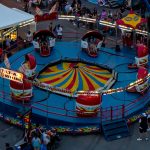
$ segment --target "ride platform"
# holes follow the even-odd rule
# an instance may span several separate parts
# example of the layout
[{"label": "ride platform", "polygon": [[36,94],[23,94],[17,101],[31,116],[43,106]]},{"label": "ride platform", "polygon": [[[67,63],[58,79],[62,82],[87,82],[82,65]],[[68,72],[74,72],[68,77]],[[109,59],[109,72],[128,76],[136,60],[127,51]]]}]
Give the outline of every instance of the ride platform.
[{"label": "ride platform", "polygon": [[[102,121],[111,120],[123,117],[127,118],[145,107],[149,103],[150,99],[149,89],[144,95],[137,93],[130,93],[126,91],[105,95],[102,95],[102,99],[101,110],[97,116],[84,118],[82,117],[78,117],[75,110],[76,98],[69,96],[62,95],[54,93],[52,91],[40,89],[39,87],[33,86],[33,96],[30,103],[23,104],[24,102],[20,103],[12,100],[10,94],[9,80],[6,80],[0,77],[0,86],[1,90],[0,103],[0,117],[8,122],[21,126],[22,124],[21,120],[18,119],[16,113],[23,107],[27,107],[32,108],[32,119],[33,123],[39,123],[43,126],[50,128],[57,128],[57,132],[70,133],[84,133],[95,132],[99,131]],[[37,76],[48,65],[62,59],[69,60],[83,60],[93,64],[94,65],[100,65],[113,71],[117,72],[116,82],[110,88],[116,88],[125,87],[136,80],[137,69],[129,69],[128,64],[134,62],[134,58],[136,54],[135,50],[130,48],[125,47],[119,52],[117,52],[113,49],[106,48],[102,48],[98,52],[98,56],[94,58],[88,56],[85,52],[81,51],[80,42],[56,42],[56,45],[51,53],[49,57],[44,57],[40,56],[38,52],[34,51],[34,47],[27,48],[17,52],[9,58],[11,65],[11,70],[18,70],[21,64],[24,60],[24,54],[30,53],[35,56],[37,64],[37,70],[36,68]],[[75,82],[75,90],[79,90],[83,88],[83,84],[87,78],[90,82],[96,89],[96,81],[97,79],[92,76],[86,68],[86,71],[80,76],[79,81]],[[69,70],[65,77],[66,82],[56,82],[56,80],[53,80],[55,85],[64,87],[70,83],[73,75]],[[60,65],[56,65],[50,69],[55,69],[55,76],[52,78],[63,77],[58,74],[62,71],[63,67],[68,67],[68,65],[64,66]],[[103,80],[99,80],[99,85],[105,84]],[[100,73],[106,76],[106,70]],[[45,74],[45,80],[49,79],[47,74]],[[77,86],[76,85],[77,82],[81,82],[81,84]],[[0,66],[5,67],[3,63],[1,63]],[[89,85],[89,82],[86,82],[87,86]],[[77,68],[73,68],[74,70]],[[150,70],[148,67],[148,71]],[[84,78],[82,82],[82,78]]]}]

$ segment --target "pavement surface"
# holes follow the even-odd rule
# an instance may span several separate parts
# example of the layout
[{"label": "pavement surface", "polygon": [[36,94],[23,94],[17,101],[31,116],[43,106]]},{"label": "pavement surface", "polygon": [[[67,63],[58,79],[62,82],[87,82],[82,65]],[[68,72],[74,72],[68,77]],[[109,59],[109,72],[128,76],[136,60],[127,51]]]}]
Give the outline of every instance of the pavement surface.
[{"label": "pavement surface", "polygon": [[[140,150],[149,150],[150,140],[146,141],[144,138],[142,141],[138,141],[136,140],[138,137],[139,136],[138,131],[138,123],[135,123],[129,127],[131,135],[129,137],[109,142],[105,140],[103,135],[99,134],[93,135],[73,135],[75,136],[67,135],[61,135],[61,141],[57,147],[57,150],[135,150],[133,149]],[[23,133],[24,132],[20,129],[14,126],[12,126],[3,122],[4,121],[0,121],[0,150],[5,150],[5,144],[6,142],[10,143],[10,145],[14,146],[18,141],[22,139]],[[150,138],[150,133],[148,133],[149,135]]]},{"label": "pavement surface", "polygon": [[24,4],[20,2],[17,2],[17,0],[0,0],[0,3],[8,7],[13,8],[17,8],[23,10]]},{"label": "pavement surface", "polygon": [[[60,144],[57,149],[60,150],[110,150],[135,150],[133,149],[140,150],[149,150],[150,141],[144,141],[146,140],[140,141],[140,142],[136,140],[139,135],[138,134],[138,124],[135,124],[130,127],[130,130],[131,136],[123,139],[119,139],[111,142],[107,142],[104,138],[104,136],[100,134],[94,135],[74,136],[65,135],[67,136],[61,136],[62,138],[62,142],[61,140]],[[5,143],[8,142],[13,146],[14,145],[22,138],[23,132],[22,130],[15,127],[7,124],[1,121],[0,122],[0,150],[5,150]],[[55,21],[53,25],[57,24],[61,23],[61,24],[68,33],[72,31],[72,37],[77,37],[73,40],[80,40],[81,35],[76,34],[78,33],[78,32],[82,34],[86,33],[87,29],[85,28],[80,28],[80,29],[75,26],[72,25],[72,23],[64,21]],[[23,10],[24,4],[21,2],[17,2],[17,0],[0,0],[0,3],[12,8],[15,7],[19,9]],[[90,8],[97,7],[100,12],[103,9],[98,6],[99,5],[94,5],[84,0],[82,0],[82,4],[85,6]],[[48,26],[50,22],[43,22],[45,23],[41,23],[37,24],[37,29],[43,29],[47,28],[48,30]],[[111,44],[109,43],[112,47],[112,42]],[[114,10],[112,11],[116,11],[118,10]]]},{"label": "pavement surface", "polygon": [[130,129],[131,136],[130,136],[126,138],[120,139],[113,141],[110,142],[106,141],[102,135],[93,135],[75,136],[63,136],[62,141],[62,142],[58,148],[57,150],[70,150],[68,149],[75,150],[135,150],[149,150],[150,141],[146,141],[145,139],[141,141],[138,141],[136,140],[138,136],[138,124],[134,124],[136,125],[132,125]]},{"label": "pavement surface", "polygon": [[11,146],[14,146],[18,141],[22,139],[23,135],[23,131],[20,129],[16,127],[3,122],[4,121],[0,121],[0,150],[5,150],[5,143],[8,143],[6,142],[10,143]]}]

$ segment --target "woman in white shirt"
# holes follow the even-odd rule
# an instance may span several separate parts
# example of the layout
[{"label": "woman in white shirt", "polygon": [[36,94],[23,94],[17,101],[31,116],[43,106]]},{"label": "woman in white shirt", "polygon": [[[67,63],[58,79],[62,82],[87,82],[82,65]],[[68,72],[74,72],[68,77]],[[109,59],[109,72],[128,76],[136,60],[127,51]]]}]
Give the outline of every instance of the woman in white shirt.
[{"label": "woman in white shirt", "polygon": [[26,35],[26,38],[27,42],[31,43],[32,41],[32,34],[29,30]]},{"label": "woman in white shirt", "polygon": [[59,25],[61,24],[59,24],[56,29],[57,34],[57,38],[61,40],[62,38],[62,32],[63,30],[61,26]]}]

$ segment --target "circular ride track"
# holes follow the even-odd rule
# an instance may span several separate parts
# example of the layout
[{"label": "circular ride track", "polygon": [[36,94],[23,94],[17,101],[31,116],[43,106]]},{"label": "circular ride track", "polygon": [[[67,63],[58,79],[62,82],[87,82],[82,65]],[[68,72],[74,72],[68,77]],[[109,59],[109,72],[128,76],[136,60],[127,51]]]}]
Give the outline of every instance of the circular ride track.
[{"label": "circular ride track", "polygon": [[94,91],[104,87],[108,82],[109,79],[112,78],[112,73],[107,69],[88,63],[76,61],[61,61],[56,64],[48,66],[41,71],[38,77],[38,80],[41,82],[54,87],[57,87],[71,91],[73,93],[77,91]]}]

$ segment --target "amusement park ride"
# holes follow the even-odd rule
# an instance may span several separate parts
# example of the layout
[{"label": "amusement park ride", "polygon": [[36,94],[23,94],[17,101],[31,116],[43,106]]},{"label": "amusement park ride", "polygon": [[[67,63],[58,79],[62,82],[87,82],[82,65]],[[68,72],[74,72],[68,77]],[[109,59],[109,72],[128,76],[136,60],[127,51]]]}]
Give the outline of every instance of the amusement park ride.
[{"label": "amusement park ride", "polygon": [[11,95],[12,99],[19,101],[29,102],[32,96],[33,96],[32,93],[33,93],[32,90],[32,83],[27,80],[27,79],[32,80],[30,79],[34,79],[35,75],[36,65],[36,61],[34,56],[30,54],[27,54],[25,57],[25,61],[19,69],[19,71],[23,73],[23,81],[22,83],[11,80],[10,83]]},{"label": "amusement park ride", "polygon": [[47,30],[43,30],[39,31],[35,33],[34,32],[33,39],[33,44],[36,51],[40,52],[40,55],[43,56],[49,56],[50,54],[50,53],[55,45],[55,38],[56,38],[53,33]]},{"label": "amusement park ride", "polygon": [[[148,65],[149,65],[148,56],[148,47],[144,44],[138,44],[136,47],[137,54],[131,57],[136,60],[131,63],[131,59],[113,50],[105,48],[102,48],[103,36],[99,31],[91,31],[82,36],[78,49],[70,42],[70,43],[57,42],[53,33],[47,30],[41,30],[33,34],[33,46],[25,50],[27,52],[19,52],[11,56],[11,69],[15,68],[22,76],[22,83],[11,79],[9,84],[10,88],[11,106],[12,104],[17,112],[20,104],[24,107],[32,108],[32,123],[37,122],[44,126],[51,128],[56,128],[58,132],[70,133],[75,132],[79,133],[99,131],[101,124],[100,119],[110,121],[120,118],[126,118],[135,111],[142,109],[142,105],[137,107],[133,110],[129,109],[129,113],[126,109],[130,102],[136,104],[131,100],[136,100],[142,95],[143,105],[144,108],[148,96],[149,84],[149,77],[150,77]],[[25,57],[21,67],[18,67],[17,61],[21,62],[23,60],[18,58],[15,65],[13,58],[16,59],[14,56],[22,53]],[[66,59],[66,57],[56,60],[55,56],[58,54],[58,49],[61,49],[61,53],[70,58]],[[58,16],[59,19],[76,18],[73,16]],[[104,21],[100,21],[104,25],[113,26],[115,25]],[[122,109],[118,110],[118,115],[115,111],[116,109],[116,105],[120,105]],[[123,75],[133,77],[126,81]],[[37,101],[37,97],[42,97],[44,100]],[[44,93],[48,93],[47,99],[44,99]],[[136,31],[141,34],[145,34],[145,31]],[[80,53],[80,58],[76,59],[76,55]],[[86,19],[82,17],[78,19],[85,21]],[[121,27],[125,30],[129,30],[127,27]],[[46,124],[42,118],[47,118]],[[121,79],[122,79],[124,84],[120,85]],[[38,65],[43,61],[43,66]],[[27,120],[30,115],[27,112]],[[89,22],[93,21],[89,17]],[[125,99],[124,95],[128,95]],[[110,110],[106,109],[110,106]],[[4,119],[6,117],[1,115]],[[68,50],[66,54],[66,49]],[[7,116],[8,121],[9,116]],[[114,106],[115,110],[113,111]],[[87,17],[86,21],[88,21]]]},{"label": "amusement park ride", "polygon": [[58,6],[58,2],[55,3],[55,4],[48,13],[44,13],[42,10],[37,7],[36,8],[36,12],[37,12],[35,16],[35,21],[38,22],[44,21],[53,20],[57,19],[58,15],[58,10],[57,12]]},{"label": "amusement park ride", "polygon": [[[110,94],[116,92],[126,90],[129,92],[135,92],[142,93],[142,94],[148,89],[149,85],[147,75],[148,77],[148,72],[146,68],[148,61],[148,51],[146,46],[142,44],[141,44],[137,46],[137,57],[135,57],[135,63],[131,64],[129,64],[128,68],[138,68],[137,79],[138,83],[136,82],[134,86],[132,83],[132,85],[125,88],[119,88],[119,90],[112,89],[100,91],[86,91],[78,92],[76,96],[76,112],[79,117],[85,117],[96,116],[97,114],[100,110],[101,101],[101,97],[100,95],[106,94]],[[36,82],[31,82],[31,79],[33,79],[37,76],[35,76],[36,64],[36,60],[34,56],[28,53],[25,57],[25,63],[22,65],[20,69],[19,69],[24,75],[23,79],[23,83],[21,83],[14,81],[10,80],[11,96],[13,100],[16,100],[22,102],[22,101],[26,102],[30,102],[31,99],[33,95],[34,95],[32,89],[34,84],[35,85],[44,89],[48,89],[47,85],[44,83],[39,82],[41,81],[36,80]],[[39,52],[40,50],[40,55],[43,56],[48,56],[50,55],[50,51],[54,45],[54,44],[50,45],[50,44],[48,46],[48,43],[52,43],[54,42],[48,41],[47,42],[47,49],[42,50],[42,46],[39,46],[41,41],[42,41],[41,38],[43,35],[47,35],[43,38],[54,40],[54,35],[50,32],[46,30],[42,30],[34,34],[33,41],[33,43],[35,51]],[[101,44],[103,39],[103,37],[99,32],[93,31],[91,31],[86,34],[85,34],[81,40],[81,50],[86,49],[85,51],[89,56],[94,58],[96,57],[98,53],[91,54],[89,49],[88,46],[88,40],[94,40],[98,43],[96,46],[98,50],[101,48]],[[59,89],[55,87],[51,86],[50,85],[49,90],[55,93],[61,94],[67,92],[69,96],[73,97],[74,95],[68,90]],[[27,67],[24,67],[23,65],[27,65]],[[45,33],[47,34],[42,34]],[[37,41],[39,40],[40,42]]]},{"label": "amusement park ride", "polygon": [[98,55],[98,51],[99,51],[102,45],[103,39],[103,35],[96,31],[92,31],[90,32],[89,32],[82,37],[81,42],[81,46],[82,50],[86,52],[89,56],[94,57],[96,57]]}]

